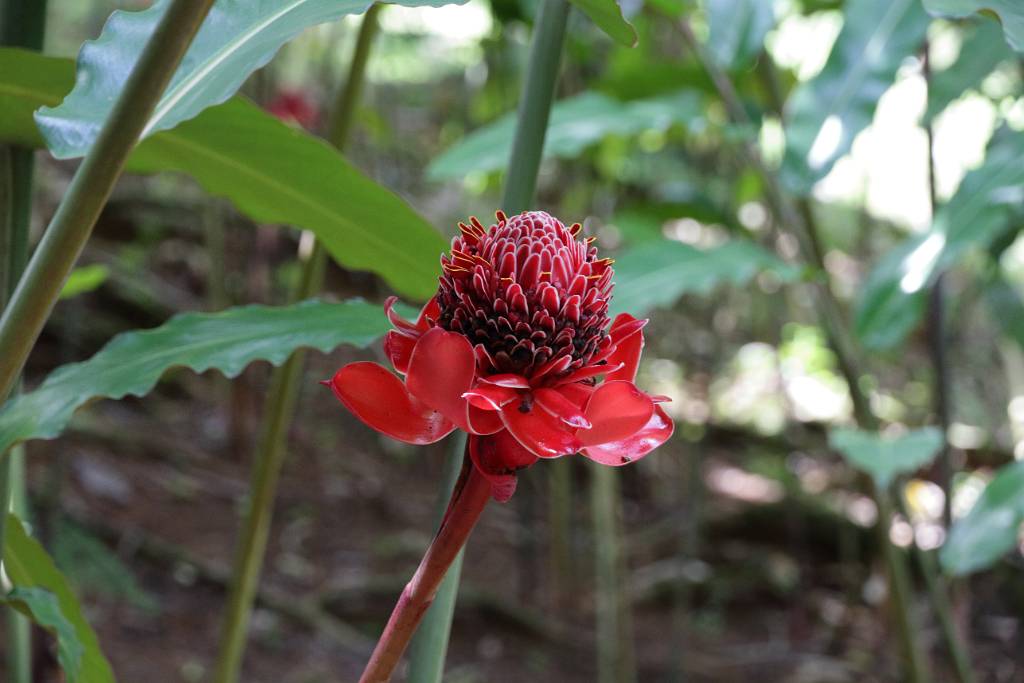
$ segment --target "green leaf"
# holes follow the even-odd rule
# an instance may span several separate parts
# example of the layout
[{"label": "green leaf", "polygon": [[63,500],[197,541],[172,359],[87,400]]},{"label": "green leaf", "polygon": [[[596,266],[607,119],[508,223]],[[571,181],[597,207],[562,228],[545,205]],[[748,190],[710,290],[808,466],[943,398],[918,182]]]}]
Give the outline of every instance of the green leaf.
[{"label": "green leaf", "polygon": [[940,552],[940,562],[947,572],[959,575],[967,574],[990,566],[1016,545],[1021,524],[1024,519],[1024,460],[1003,466],[992,481],[987,485],[974,506],[966,516],[954,523],[947,540]]},{"label": "green leaf", "polygon": [[940,16],[960,18],[979,12],[993,13],[998,17],[1003,26],[1006,40],[1017,52],[1024,52],[1024,4],[1017,0],[924,0],[924,6],[928,12]]},{"label": "green leaf", "polygon": [[[371,0],[217,0],[211,9],[145,127],[142,137],[171,128],[197,115],[207,107],[224,102],[233,95],[250,74],[267,63],[283,44],[308,27],[352,14],[361,14],[372,4]],[[111,14],[99,38],[85,43],[79,52],[76,85],[60,106],[42,108],[36,115],[36,120],[53,155],[59,159],[83,156],[96,137],[148,39],[170,4],[170,0],[158,0],[143,11],[116,11]],[[400,4],[412,6],[449,4],[444,0],[402,0]]]},{"label": "green leaf", "polygon": [[[446,247],[445,239],[404,201],[351,166],[342,155],[321,140],[285,124],[245,100],[236,97],[171,130],[159,133],[141,143],[128,160],[128,170],[145,173],[176,171],[191,175],[207,192],[225,197],[255,222],[288,224],[313,231],[342,266],[378,273],[401,294],[416,299],[427,299],[436,289],[437,257]],[[59,101],[73,81],[71,62],[21,50],[0,48],[0,141],[37,146],[42,144],[30,114],[39,105]]]},{"label": "green leaf", "polygon": [[848,428],[834,428],[829,431],[829,445],[842,455],[855,468],[871,476],[879,488],[887,488],[897,475],[911,473],[931,462],[943,445],[943,436],[940,430],[934,427],[926,427],[894,436]]},{"label": "green leaf", "polygon": [[745,68],[755,59],[763,49],[766,35],[775,22],[773,3],[762,0],[708,0],[706,9],[709,28],[709,35],[707,44],[711,57],[722,67],[728,70],[737,70]]},{"label": "green leaf", "polygon": [[43,589],[56,597],[60,613],[74,628],[75,638],[82,649],[77,683],[114,683],[114,677],[110,666],[101,650],[95,633],[84,617],[80,606],[65,577],[61,574],[40,544],[29,536],[16,516],[10,514],[6,517],[5,544],[3,550],[4,570],[13,585],[20,590]]},{"label": "green leaf", "polygon": [[634,47],[637,42],[636,30],[623,16],[621,8],[616,0],[571,0],[569,1],[581,10],[601,29],[615,41],[628,47]]},{"label": "green leaf", "polygon": [[30,438],[53,438],[61,432],[76,409],[97,398],[119,399],[127,395],[142,396],[151,390],[165,371],[175,367],[186,367],[200,373],[213,368],[232,378],[253,361],[264,360],[280,365],[295,349],[307,347],[327,352],[344,343],[365,347],[391,327],[378,306],[359,301],[335,303],[311,300],[285,307],[245,306],[209,314],[188,313],[176,316],[160,327],[151,330],[126,332],[117,336],[89,360],[63,366],[49,375],[39,388],[10,400],[0,412],[0,454],[16,443]]},{"label": "green leaf", "polygon": [[1024,302],[1014,286],[999,274],[995,274],[985,283],[984,296],[985,300],[992,312],[992,316],[1001,328],[1005,336],[1014,341],[1024,349]]},{"label": "green leaf", "polygon": [[785,282],[799,277],[799,270],[783,262],[772,254],[752,242],[735,240],[708,250],[701,250],[679,242],[660,240],[642,243],[626,251],[615,259],[615,292],[611,303],[612,315],[625,311],[637,316],[645,315],[653,309],[672,305],[683,295],[692,293],[707,294],[720,284],[742,285],[761,272],[772,272]]},{"label": "green leaf", "polygon": [[791,191],[800,195],[809,194],[814,184],[828,173],[839,158],[848,152],[856,135],[871,123],[880,95],[892,84],[899,66],[920,48],[929,20],[918,0],[861,0],[846,5],[844,24],[822,71],[814,78],[798,87],[787,104],[786,147],[781,171],[784,182]]},{"label": "green leaf", "polygon": [[52,633],[58,640],[58,660],[68,683],[76,683],[80,680],[81,662],[85,650],[79,639],[74,626],[63,614],[57,597],[53,593],[41,588],[14,588],[2,601],[30,618],[34,623]]},{"label": "green leaf", "polygon": [[60,294],[60,299],[66,299],[95,290],[104,283],[109,275],[109,269],[100,263],[79,267],[72,271]]},{"label": "green leaf", "polygon": [[[684,123],[700,115],[699,96],[696,92],[687,90],[665,96],[623,103],[597,92],[588,92],[560,101],[553,106],[545,139],[544,157],[572,158],[609,135],[632,135],[651,129],[664,130],[677,123]],[[489,124],[474,131],[433,161],[428,169],[428,177],[437,180],[463,177],[466,173],[494,171],[505,168],[510,157],[515,125],[515,113],[512,112]]]},{"label": "green leaf", "polygon": [[931,121],[951,103],[969,90],[978,88],[982,80],[995,69],[997,65],[1013,56],[1000,36],[1000,27],[993,21],[983,19],[966,28],[958,57],[948,68],[933,74],[929,84],[927,108],[923,119],[926,123]]},{"label": "green leaf", "polygon": [[913,237],[896,247],[883,258],[866,279],[855,312],[855,330],[864,345],[875,350],[890,348],[902,342],[919,321],[924,309],[927,291],[936,276],[956,263],[972,248],[985,248],[1014,226],[1013,218],[1015,209],[1024,199],[1024,133],[1005,128],[998,130],[989,145],[984,164],[966,175],[956,193],[947,204],[940,208],[929,230]]}]

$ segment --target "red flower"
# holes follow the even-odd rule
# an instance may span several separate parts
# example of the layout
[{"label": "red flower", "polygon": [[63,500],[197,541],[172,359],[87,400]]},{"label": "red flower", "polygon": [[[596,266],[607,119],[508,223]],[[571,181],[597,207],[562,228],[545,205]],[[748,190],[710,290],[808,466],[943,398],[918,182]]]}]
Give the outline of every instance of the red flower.
[{"label": "red flower", "polygon": [[666,398],[649,396],[633,384],[644,342],[642,329],[647,322],[622,313],[611,322],[606,312],[613,287],[611,259],[599,259],[591,239],[577,240],[581,225],[567,227],[549,214],[537,211],[508,218],[498,211],[496,224],[487,229],[474,218],[452,242],[451,254],[442,255],[438,294],[427,303],[414,324],[394,313],[394,296],[384,304],[394,329],[385,336],[384,350],[405,383],[381,365],[369,362],[352,363],[340,369],[328,383],[344,405],[371,428],[398,440],[418,445],[436,442],[457,428],[469,433],[468,451],[475,466],[491,484],[493,498],[504,502],[515,492],[516,472],[541,459],[578,453],[605,465],[619,466],[641,458],[671,437],[674,425],[659,404]]}]

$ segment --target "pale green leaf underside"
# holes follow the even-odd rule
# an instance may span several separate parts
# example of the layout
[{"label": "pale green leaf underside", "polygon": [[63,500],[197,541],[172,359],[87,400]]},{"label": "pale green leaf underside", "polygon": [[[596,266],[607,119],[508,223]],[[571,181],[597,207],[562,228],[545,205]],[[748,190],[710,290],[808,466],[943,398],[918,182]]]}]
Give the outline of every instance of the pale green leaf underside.
[{"label": "pale green leaf underside", "polygon": [[156,329],[121,333],[89,360],[59,367],[35,390],[12,399],[0,411],[0,454],[16,443],[33,438],[53,438],[63,430],[76,409],[97,398],[119,399],[127,395],[141,396],[149,392],[167,369],[184,366],[198,372],[215,369],[232,378],[253,361],[264,360],[278,366],[297,348],[311,348],[326,352],[342,344],[365,347],[389,329],[389,324],[380,307],[360,301],[334,303],[312,300],[285,307],[247,306],[209,314],[189,313],[176,316]]},{"label": "pale green leaf underside", "polygon": [[838,428],[829,431],[829,445],[839,452],[857,469],[870,475],[880,488],[886,488],[898,475],[911,473],[931,462],[937,454],[943,443],[942,432],[934,427],[926,427],[891,437],[883,434],[854,429]]},{"label": "pale green leaf underside", "polygon": [[945,570],[953,574],[967,574],[990,566],[1006,553],[1016,547],[1021,524],[1024,519],[1024,462],[1018,461],[1003,467],[985,489],[969,513],[954,524],[940,554],[940,561]]},{"label": "pale green leaf underside", "polygon": [[999,18],[1005,33],[1006,40],[1017,52],[1024,52],[1024,3],[1019,0],[924,0],[924,5],[927,11],[937,15],[958,18],[964,17],[974,13],[984,11],[996,14]]}]

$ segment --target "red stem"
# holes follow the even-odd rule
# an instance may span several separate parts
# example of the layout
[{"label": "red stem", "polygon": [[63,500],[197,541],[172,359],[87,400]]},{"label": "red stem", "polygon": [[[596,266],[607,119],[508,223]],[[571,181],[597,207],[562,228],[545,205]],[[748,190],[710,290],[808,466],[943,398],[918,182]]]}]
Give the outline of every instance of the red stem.
[{"label": "red stem", "polygon": [[491,486],[467,459],[464,468],[439,531],[428,549],[414,575],[403,591],[360,679],[360,683],[388,683],[414,632],[430,606],[448,569],[462,548],[490,498]]}]

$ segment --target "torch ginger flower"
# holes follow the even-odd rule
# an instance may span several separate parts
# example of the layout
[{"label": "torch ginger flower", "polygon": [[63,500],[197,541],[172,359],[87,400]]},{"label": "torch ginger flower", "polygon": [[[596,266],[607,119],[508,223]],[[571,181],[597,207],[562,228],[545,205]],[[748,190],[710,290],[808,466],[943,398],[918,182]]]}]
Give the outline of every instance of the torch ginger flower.
[{"label": "torch ginger flower", "polygon": [[637,460],[669,439],[674,425],[658,403],[666,399],[644,393],[634,383],[643,343],[643,321],[623,312],[611,322],[607,312],[613,287],[612,260],[599,258],[590,238],[579,241],[580,223],[568,227],[546,212],[534,211],[510,217],[498,211],[496,224],[487,229],[474,217],[453,240],[450,254],[442,255],[438,294],[425,305],[415,323],[404,320],[393,309],[394,297],[384,307],[394,327],[385,337],[384,351],[405,382],[377,363],[359,362],[343,366],[328,383],[343,404],[370,427],[397,440],[413,444],[432,444],[458,428],[468,433],[468,452],[473,464],[491,486],[492,497],[505,502],[515,490],[516,472],[543,458],[555,458],[577,453],[604,465],[618,466]]}]

